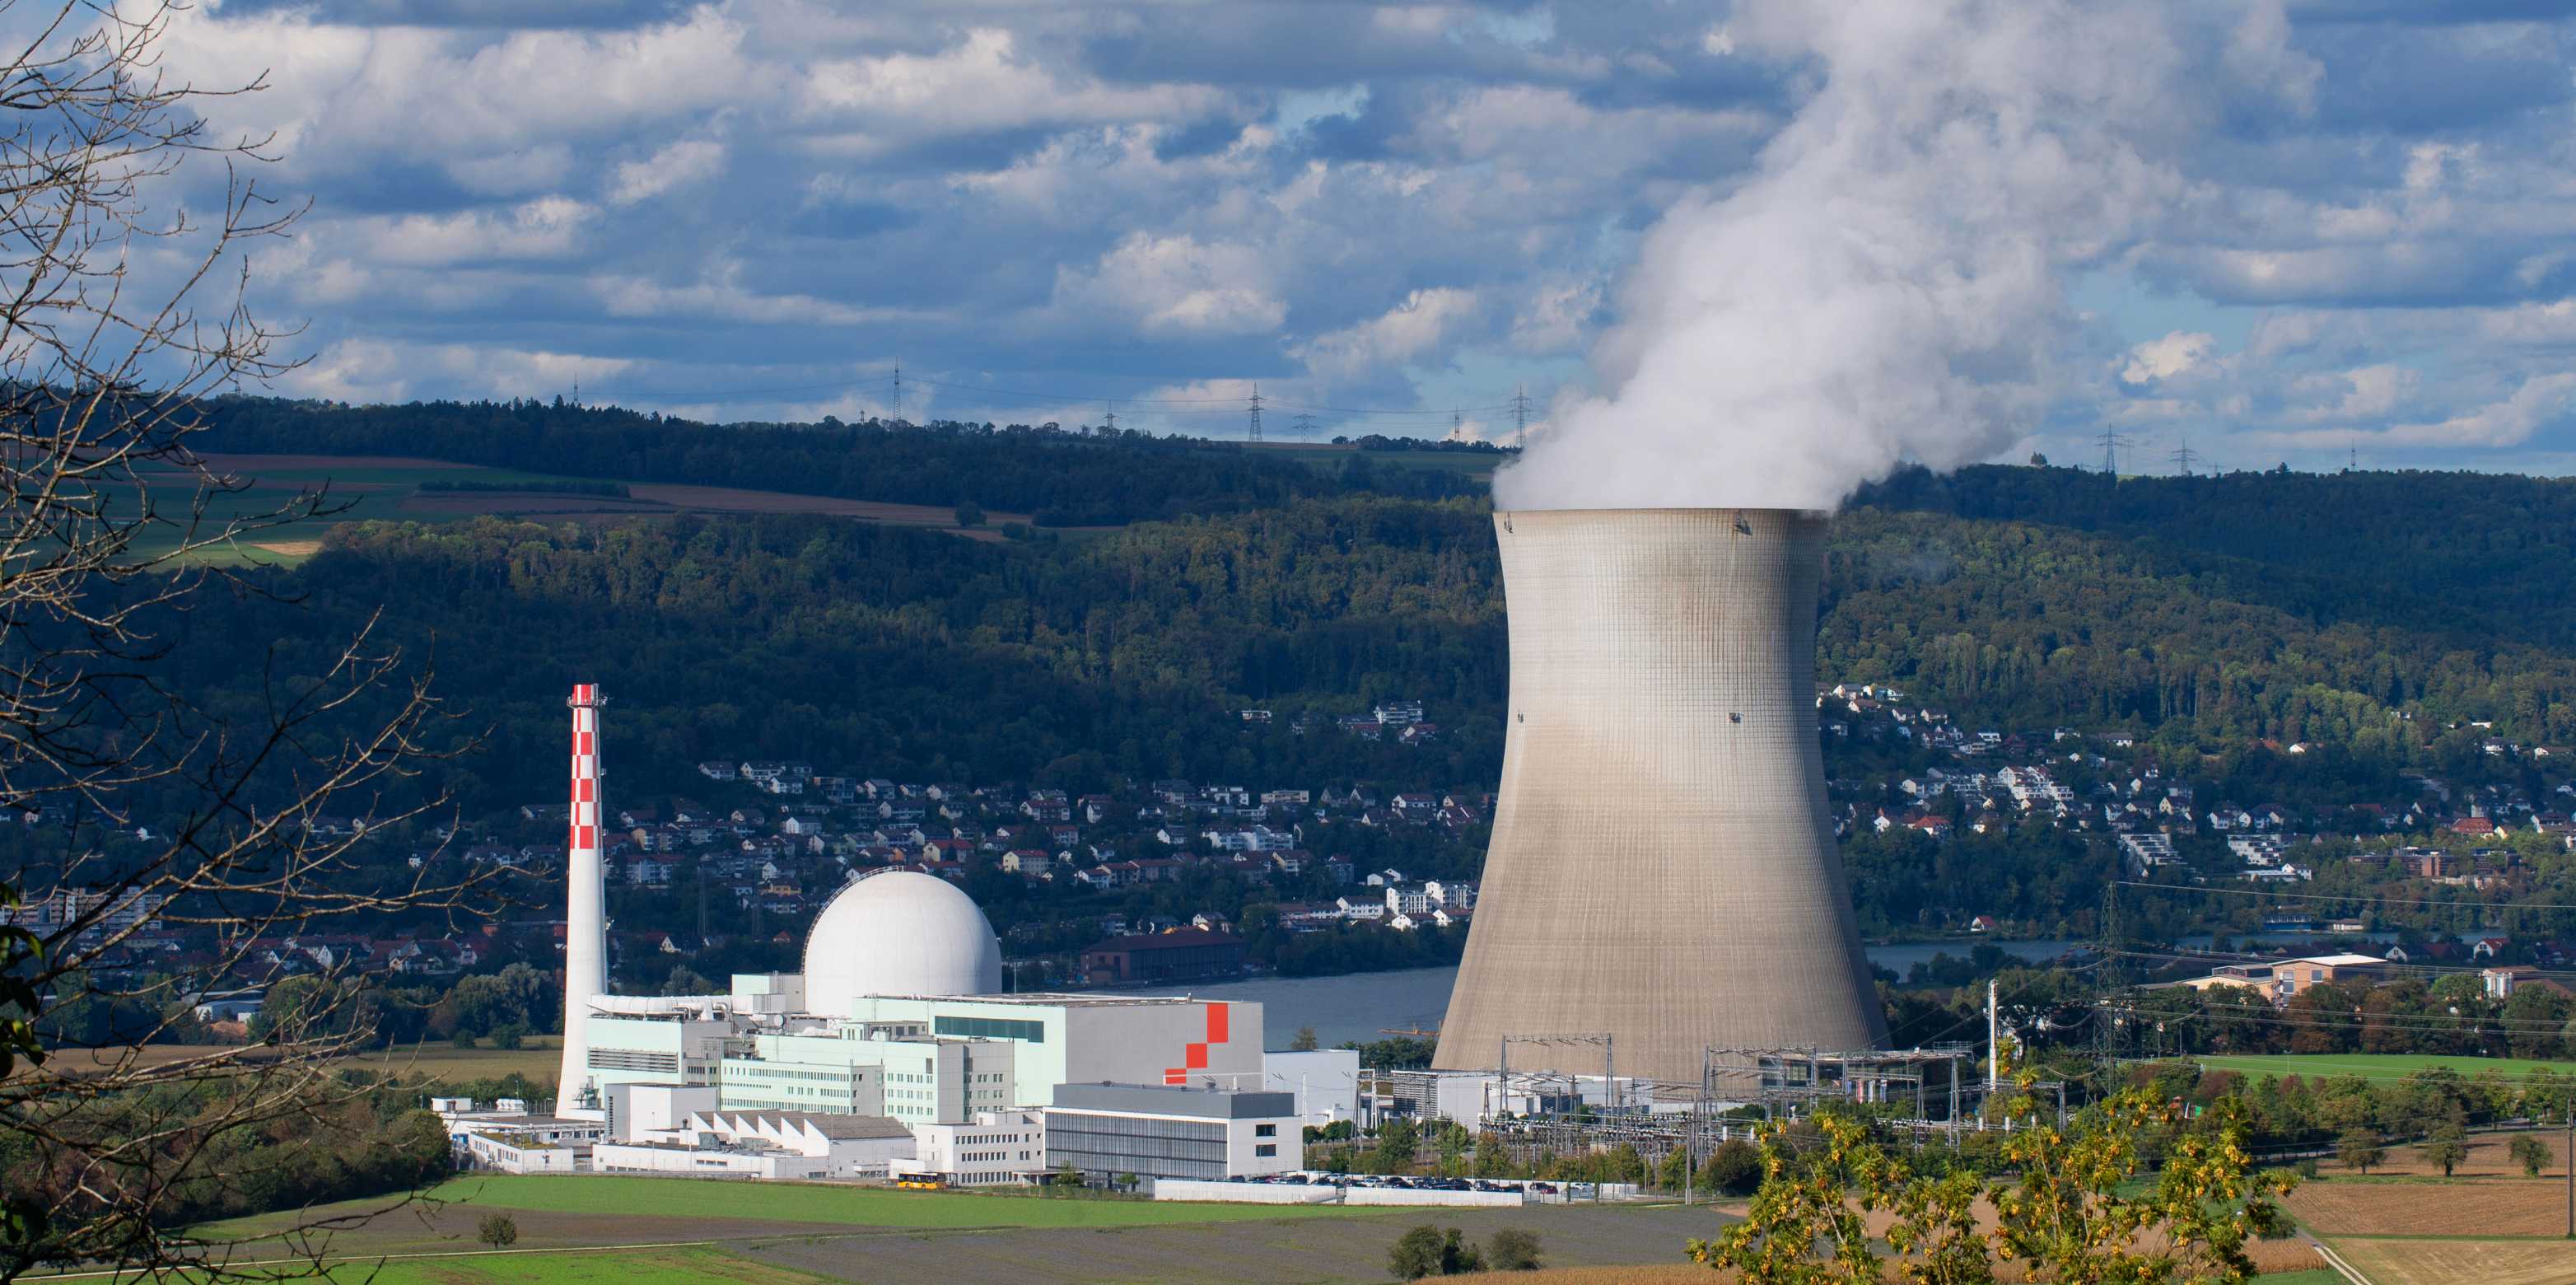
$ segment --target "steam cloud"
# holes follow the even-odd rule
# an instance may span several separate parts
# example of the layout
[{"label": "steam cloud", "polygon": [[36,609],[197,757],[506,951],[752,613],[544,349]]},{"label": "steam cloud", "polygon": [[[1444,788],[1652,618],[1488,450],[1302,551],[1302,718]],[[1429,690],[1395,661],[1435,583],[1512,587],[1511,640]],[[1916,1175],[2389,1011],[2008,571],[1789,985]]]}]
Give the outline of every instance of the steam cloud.
[{"label": "steam cloud", "polygon": [[1740,185],[1672,208],[1649,235],[1591,363],[1604,396],[1560,398],[1549,428],[1494,483],[1500,508],[1835,507],[1859,485],[1910,459],[1943,470],[1996,455],[2033,427],[2048,404],[2073,320],[2065,295],[2071,273],[2118,257],[2204,200],[2180,164],[2247,100],[2282,99],[2302,109],[2314,89],[2315,65],[2286,47],[2287,21],[2273,0],[1743,0],[1719,40],[1740,54],[1777,57],[1822,79]]}]

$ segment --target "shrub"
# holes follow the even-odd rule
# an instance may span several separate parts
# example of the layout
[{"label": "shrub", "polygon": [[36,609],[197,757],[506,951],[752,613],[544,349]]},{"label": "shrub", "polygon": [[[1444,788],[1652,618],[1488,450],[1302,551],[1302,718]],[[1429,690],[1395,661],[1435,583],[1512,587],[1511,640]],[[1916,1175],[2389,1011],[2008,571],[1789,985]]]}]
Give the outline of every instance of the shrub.
[{"label": "shrub", "polygon": [[1487,1241],[1485,1256],[1489,1269],[1499,1271],[1529,1271],[1538,1269],[1542,1265],[1540,1240],[1537,1234],[1522,1228],[1508,1227],[1496,1231]]},{"label": "shrub", "polygon": [[1461,1230],[1454,1227],[1443,1229],[1425,1223],[1409,1230],[1389,1250],[1389,1273],[1401,1280],[1411,1281],[1430,1276],[1442,1276],[1485,1271],[1483,1256],[1477,1248],[1464,1242]]},{"label": "shrub", "polygon": [[494,1213],[484,1216],[478,1224],[477,1239],[497,1250],[513,1244],[518,1237],[518,1231],[513,1218],[505,1214]]},{"label": "shrub", "polygon": [[1748,1141],[1732,1139],[1719,1145],[1702,1166],[1700,1179],[1711,1190],[1735,1196],[1751,1195],[1763,1181],[1763,1170],[1760,1150]]}]

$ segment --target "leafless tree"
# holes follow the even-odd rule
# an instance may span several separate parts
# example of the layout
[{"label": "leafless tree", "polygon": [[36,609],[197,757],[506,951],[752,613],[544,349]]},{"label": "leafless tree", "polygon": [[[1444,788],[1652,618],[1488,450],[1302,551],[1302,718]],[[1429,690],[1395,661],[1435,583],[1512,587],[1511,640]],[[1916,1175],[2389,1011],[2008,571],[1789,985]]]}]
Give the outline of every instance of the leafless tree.
[{"label": "leafless tree", "polygon": [[[271,594],[269,578],[235,569],[255,534],[332,510],[322,491],[264,510],[191,447],[205,426],[199,399],[288,371],[291,334],[264,326],[247,307],[248,249],[293,227],[302,207],[275,202],[255,183],[269,140],[220,134],[221,104],[262,84],[202,88],[172,77],[157,56],[178,7],[170,0],[0,0],[0,162],[0,657],[0,821],[61,847],[61,859],[6,872],[14,918],[0,936],[0,1186],[7,1200],[0,1281],[51,1263],[92,1262],[152,1273],[193,1265],[192,1277],[309,1275],[322,1242],[294,1236],[278,1263],[173,1226],[212,1185],[245,1180],[222,1166],[255,1134],[273,1163],[291,1164],[347,1121],[364,1091],[336,1074],[341,1058],[373,1039],[372,994],[355,960],[302,944],[389,912],[485,913],[493,891],[486,877],[435,857],[397,876],[356,860],[368,830],[427,821],[443,803],[416,770],[466,744],[418,665],[364,631],[319,675],[269,681],[260,710],[207,709],[165,678],[200,594]],[[264,987],[294,972],[296,1001],[265,1017],[264,1043],[168,1053],[206,987]],[[137,943],[177,935],[197,957],[183,969],[137,967]],[[83,1007],[112,1017],[69,1035],[56,1018]],[[178,193],[218,193],[191,215]],[[291,630],[292,603],[270,598]]]}]

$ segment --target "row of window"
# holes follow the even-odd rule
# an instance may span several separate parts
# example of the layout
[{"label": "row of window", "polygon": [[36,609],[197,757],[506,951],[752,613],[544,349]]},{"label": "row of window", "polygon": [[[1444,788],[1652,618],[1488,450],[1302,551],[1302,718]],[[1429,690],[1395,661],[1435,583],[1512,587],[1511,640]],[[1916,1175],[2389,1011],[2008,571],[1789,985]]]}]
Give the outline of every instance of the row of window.
[{"label": "row of window", "polygon": [[673,1073],[680,1069],[679,1054],[626,1049],[592,1047],[588,1053],[587,1065],[594,1069]]}]

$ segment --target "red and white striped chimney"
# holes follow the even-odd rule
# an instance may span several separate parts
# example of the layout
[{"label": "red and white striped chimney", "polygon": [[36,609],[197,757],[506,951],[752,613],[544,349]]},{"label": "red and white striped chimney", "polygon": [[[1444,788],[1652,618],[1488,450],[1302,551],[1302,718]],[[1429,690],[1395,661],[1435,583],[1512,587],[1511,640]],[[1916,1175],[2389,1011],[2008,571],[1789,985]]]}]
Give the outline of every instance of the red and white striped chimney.
[{"label": "red and white striped chimney", "polygon": [[594,684],[575,684],[569,700],[572,728],[567,878],[563,1060],[558,1085],[557,1113],[592,1105],[586,1022],[592,998],[605,992],[605,933],[598,711],[604,701]]}]

